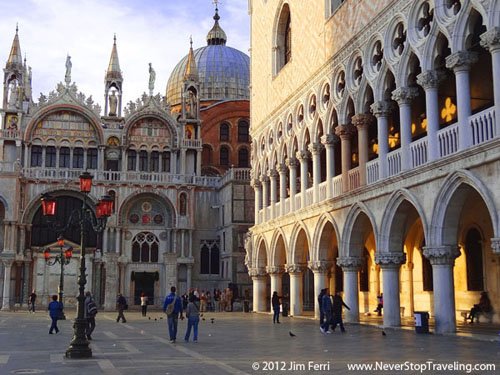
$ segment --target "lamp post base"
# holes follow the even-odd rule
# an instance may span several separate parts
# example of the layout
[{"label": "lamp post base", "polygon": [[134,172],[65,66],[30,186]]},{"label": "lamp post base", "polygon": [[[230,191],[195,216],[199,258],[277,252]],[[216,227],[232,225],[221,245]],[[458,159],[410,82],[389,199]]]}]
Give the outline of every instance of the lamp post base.
[{"label": "lamp post base", "polygon": [[86,319],[80,319],[76,318],[74,325],[74,335],[69,347],[66,352],[66,357],[74,359],[91,358],[92,356],[92,352],[85,334],[87,323]]}]

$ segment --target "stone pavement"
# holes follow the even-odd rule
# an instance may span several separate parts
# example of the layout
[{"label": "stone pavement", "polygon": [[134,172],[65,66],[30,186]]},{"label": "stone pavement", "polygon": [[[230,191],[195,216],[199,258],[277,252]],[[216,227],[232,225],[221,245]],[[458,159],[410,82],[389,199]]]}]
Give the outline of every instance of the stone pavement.
[{"label": "stone pavement", "polygon": [[[72,336],[72,320],[59,321],[61,333],[52,335],[47,334],[50,322],[46,313],[39,310],[35,315],[24,312],[0,312],[0,374],[145,374],[310,374],[349,373],[347,365],[356,364],[386,366],[387,371],[351,371],[350,373],[383,374],[403,373],[392,366],[406,362],[407,374],[420,373],[426,363],[430,366],[442,365],[493,364],[500,370],[500,341],[479,341],[453,336],[427,335],[416,334],[412,331],[385,329],[386,337],[379,328],[359,325],[346,325],[347,333],[321,334],[317,322],[305,319],[282,318],[282,324],[273,325],[271,316],[266,314],[240,313],[207,313],[200,323],[199,343],[184,343],[183,338],[187,321],[179,321],[179,331],[177,344],[169,344],[167,325],[164,315],[158,311],[150,313],[148,318],[144,318],[137,312],[126,312],[127,323],[116,323],[116,313],[100,312],[97,316],[97,327],[91,342],[93,358],[83,360],[66,359],[64,355]],[[435,369],[421,373],[435,374],[452,372],[440,372]],[[75,311],[68,311],[67,316],[72,319]],[[289,331],[297,336],[291,338]],[[479,373],[493,373],[484,370]]]}]

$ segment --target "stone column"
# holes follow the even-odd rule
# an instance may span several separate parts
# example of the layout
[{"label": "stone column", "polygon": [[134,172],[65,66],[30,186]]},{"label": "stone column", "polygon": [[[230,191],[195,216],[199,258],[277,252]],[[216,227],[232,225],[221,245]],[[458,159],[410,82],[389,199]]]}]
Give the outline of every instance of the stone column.
[{"label": "stone column", "polygon": [[[320,293],[322,289],[329,287],[328,282],[328,272],[331,266],[331,262],[323,261],[310,261],[308,264],[309,268],[313,271],[314,277],[314,292],[315,318],[318,319],[320,318],[320,307],[318,303],[317,297]],[[334,291],[330,291],[330,294],[334,294]]]},{"label": "stone column", "polygon": [[457,246],[447,246],[428,246],[424,247],[424,256],[429,259],[432,266],[433,275],[434,303],[435,331],[440,334],[445,333],[453,333],[456,329],[456,325],[453,269],[455,259],[461,254]]},{"label": "stone column", "polygon": [[285,271],[283,266],[267,266],[266,269],[267,273],[270,275],[271,287],[270,285],[271,291],[270,299],[271,303],[271,309],[272,307],[272,293],[277,292],[278,296],[282,296],[282,276],[284,272]]},{"label": "stone column", "polygon": [[491,246],[493,254],[498,255],[500,255],[500,238],[491,238]]},{"label": "stone column", "polygon": [[297,191],[296,185],[297,175],[297,161],[298,160],[293,157],[291,158],[287,158],[286,163],[289,169],[289,177],[290,199],[290,207],[291,212],[295,211],[296,208],[295,203],[295,198]]},{"label": "stone column", "polygon": [[202,150],[198,148],[197,153],[196,166],[196,170],[195,174],[198,176],[202,175],[201,174],[202,156]]},{"label": "stone column", "polygon": [[389,327],[401,326],[400,311],[400,299],[399,276],[400,265],[406,262],[406,254],[402,253],[386,253],[376,252],[375,261],[382,268],[384,298],[383,315],[384,326]]},{"label": "stone column", "polygon": [[255,194],[255,203],[254,201],[255,210],[254,214],[255,218],[254,219],[256,224],[260,223],[259,213],[261,205],[261,182],[257,179],[253,179],[251,182],[251,186],[253,187]]},{"label": "stone column", "polygon": [[496,135],[500,134],[500,122],[498,119],[500,116],[500,82],[498,78],[500,75],[500,27],[497,26],[492,28],[488,31],[481,35],[481,44],[484,48],[488,49],[492,57],[492,65],[493,71],[492,73],[494,89],[494,96],[496,119]]},{"label": "stone column", "polygon": [[371,105],[371,107],[373,114],[377,119],[377,128],[378,148],[379,170],[379,178],[382,179],[388,176],[388,160],[387,156],[389,152],[389,148],[388,119],[392,111],[392,103],[387,101],[380,101]]},{"label": "stone column", "polygon": [[4,266],[4,275],[3,290],[3,294],[2,311],[9,311],[10,309],[10,288],[11,270],[13,259],[8,259],[4,258],[2,261]]},{"label": "stone column", "polygon": [[456,89],[459,127],[459,151],[463,150],[471,146],[472,134],[469,124],[469,118],[471,114],[471,103],[470,86],[469,73],[471,65],[478,61],[478,55],[476,52],[460,51],[450,55],[446,59],[446,67],[449,69],[453,69],[456,77]]},{"label": "stone column", "polygon": [[116,308],[116,296],[119,291],[118,278],[118,254],[113,252],[104,252],[103,255],[103,260],[105,265],[106,273],[105,282],[105,286],[104,307],[105,311],[114,311]]},{"label": "stone column", "polygon": [[189,263],[187,265],[186,263],[187,269],[187,283],[186,281],[187,286],[187,290],[189,290],[192,286],[192,274],[193,264]]},{"label": "stone column", "polygon": [[341,142],[342,183],[343,193],[347,193],[349,190],[349,171],[351,167],[351,136],[354,134],[355,130],[354,126],[349,124],[345,125],[340,125],[335,128],[336,135],[340,138]]},{"label": "stone column", "polygon": [[334,143],[338,142],[338,138],[332,134],[328,134],[321,137],[321,141],[326,149],[326,170],[327,192],[327,199],[333,197],[333,179],[335,175],[335,168],[334,147]]},{"label": "stone column", "polygon": [[300,178],[301,194],[301,208],[305,208],[306,206],[306,191],[308,188],[308,164],[307,162],[308,156],[307,152],[303,151],[299,151],[296,153],[296,157],[299,161],[300,163],[300,168],[301,174]]},{"label": "stone column", "polygon": [[439,116],[438,91],[439,83],[441,79],[441,74],[436,71],[424,71],[417,76],[417,83],[424,88],[426,96],[426,106],[427,128],[427,141],[428,161],[430,162],[438,159],[439,155],[439,145],[437,135],[439,128]]},{"label": "stone column", "polygon": [[290,280],[290,316],[298,316],[302,314],[303,310],[303,271],[306,265],[298,264],[292,264],[290,265],[286,265],[286,269],[289,274]]},{"label": "stone column", "polygon": [[319,202],[319,186],[321,183],[321,161],[320,154],[323,147],[321,143],[314,143],[309,145],[308,149],[312,156],[313,176],[313,203]]},{"label": "stone column", "polygon": [[288,170],[285,164],[283,163],[277,165],[277,170],[279,174],[280,182],[279,201],[280,199],[280,215],[283,216],[287,213],[286,212],[285,201],[287,197],[287,184],[286,173]]},{"label": "stone column", "polygon": [[252,279],[253,283],[253,312],[266,312],[266,271],[262,268],[253,268],[249,270],[249,274]]},{"label": "stone column", "polygon": [[104,169],[104,163],[105,155],[104,150],[105,152],[105,146],[101,145],[102,146],[98,146],[98,163],[97,167],[99,171],[103,171]]},{"label": "stone column", "polygon": [[271,213],[271,217],[272,219],[276,217],[275,207],[277,202],[277,180],[278,174],[276,170],[272,168],[269,172],[270,188],[270,199]]},{"label": "stone column", "polygon": [[392,92],[392,99],[398,103],[399,109],[400,124],[401,144],[401,169],[404,171],[411,169],[411,162],[410,145],[412,141],[412,136],[411,127],[412,123],[411,104],[412,99],[418,96],[418,89],[414,87],[400,87]]},{"label": "stone column", "polygon": [[359,292],[358,273],[363,263],[363,258],[360,256],[351,256],[347,257],[337,257],[337,264],[342,267],[344,280],[344,301],[349,307],[351,309],[346,311],[346,322],[359,322]]},{"label": "stone column", "polygon": [[30,294],[29,286],[31,281],[32,277],[30,273],[31,257],[31,253],[28,249],[25,259],[24,264],[24,268],[23,272],[24,274],[24,278],[22,292],[22,299],[21,303],[23,306],[27,304],[27,298]]},{"label": "stone column", "polygon": [[368,138],[369,134],[368,130],[372,122],[372,116],[368,114],[358,114],[352,117],[352,124],[357,128],[358,134],[358,144],[360,180],[360,186],[363,186],[367,184],[367,180],[366,165],[369,160],[369,140]]}]

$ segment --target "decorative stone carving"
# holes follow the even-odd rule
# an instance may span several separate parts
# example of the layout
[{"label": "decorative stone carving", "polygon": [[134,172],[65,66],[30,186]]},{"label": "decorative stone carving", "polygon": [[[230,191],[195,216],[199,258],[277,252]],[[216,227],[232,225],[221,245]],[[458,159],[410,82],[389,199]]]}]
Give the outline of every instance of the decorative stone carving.
[{"label": "decorative stone carving", "polygon": [[328,135],[323,135],[321,138],[321,143],[326,147],[333,145],[339,141],[339,138],[336,136],[332,134],[326,134]]},{"label": "decorative stone carving", "polygon": [[388,101],[379,101],[374,103],[373,103],[370,108],[371,108],[373,115],[377,117],[388,117],[394,109],[394,107],[392,103]]},{"label": "decorative stone carving", "polygon": [[453,266],[455,259],[461,254],[457,246],[425,246],[423,252],[424,256],[428,259],[432,265],[449,265]]},{"label": "decorative stone carving", "polygon": [[421,73],[417,76],[417,83],[425,89],[433,89],[431,88],[437,89],[443,77],[443,73],[435,70],[428,70],[430,71],[425,71]]},{"label": "decorative stone carving", "polygon": [[253,278],[263,277],[267,275],[265,268],[261,267],[257,267],[259,268],[250,268],[248,274],[249,272],[249,276]]},{"label": "decorative stone carving", "polygon": [[481,40],[480,44],[486,49],[490,50],[491,51],[498,49],[500,49],[500,27],[494,27],[480,36]]},{"label": "decorative stone carving", "polygon": [[288,169],[285,163],[281,163],[279,164],[278,164],[276,168],[279,174],[287,173]]},{"label": "decorative stone carving", "polygon": [[295,168],[297,167],[298,163],[297,159],[293,157],[289,158],[287,158],[285,163],[290,169]]},{"label": "decorative stone carving", "polygon": [[469,70],[471,65],[478,61],[478,53],[470,51],[459,51],[452,54],[446,58],[446,68],[452,69],[456,71],[463,70]]},{"label": "decorative stone carving", "polygon": [[297,151],[296,154],[296,158],[301,162],[306,161],[308,158],[308,154],[304,151]]},{"label": "decorative stone carving", "polygon": [[332,262],[328,261],[321,261],[315,260],[317,261],[310,261],[308,262],[308,266],[313,272],[326,273],[330,271],[332,264]]},{"label": "decorative stone carving", "polygon": [[352,124],[359,130],[363,129],[367,129],[368,127],[374,123],[373,118],[373,116],[369,114],[357,114],[352,117]]},{"label": "decorative stone carving", "polygon": [[408,104],[410,104],[413,99],[418,96],[418,89],[415,87],[402,87],[398,88],[392,92],[392,100],[396,101],[399,105]]},{"label": "decorative stone carving", "polygon": [[281,274],[285,272],[285,270],[284,266],[267,266],[266,269],[267,273],[270,274]]},{"label": "decorative stone carving", "polygon": [[278,171],[277,173],[276,169],[272,169],[270,170],[269,171],[269,177],[272,178],[276,179],[278,176]]},{"label": "decorative stone carving", "polygon": [[344,271],[359,271],[359,270],[363,264],[364,258],[360,256],[350,256],[348,257],[338,257],[337,260],[337,265],[341,267]]},{"label": "decorative stone carving", "polygon": [[103,261],[107,264],[116,264],[118,260],[118,254],[114,252],[105,252],[102,257]]},{"label": "decorative stone carving", "polygon": [[335,128],[335,132],[338,137],[346,139],[349,139],[356,131],[354,126],[350,124],[345,124],[347,125],[340,125]]},{"label": "decorative stone carving", "polygon": [[289,274],[296,274],[304,272],[305,266],[304,264],[288,264],[284,266],[286,270]]},{"label": "decorative stone carving", "polygon": [[308,146],[308,150],[314,155],[318,155],[321,151],[323,147],[324,146],[320,143],[313,143]]},{"label": "decorative stone carving", "polygon": [[260,178],[261,183],[264,184],[269,182],[269,176],[265,175],[261,175]]},{"label": "decorative stone carving", "polygon": [[375,256],[375,262],[382,268],[400,267],[400,265],[405,263],[406,261],[406,254],[404,253],[383,253],[377,252]]},{"label": "decorative stone carving", "polygon": [[500,255],[500,238],[491,238],[491,246],[492,250],[495,255]]},{"label": "decorative stone carving", "polygon": [[251,185],[254,189],[255,190],[260,189],[261,187],[261,181],[259,179],[255,178],[251,180]]}]

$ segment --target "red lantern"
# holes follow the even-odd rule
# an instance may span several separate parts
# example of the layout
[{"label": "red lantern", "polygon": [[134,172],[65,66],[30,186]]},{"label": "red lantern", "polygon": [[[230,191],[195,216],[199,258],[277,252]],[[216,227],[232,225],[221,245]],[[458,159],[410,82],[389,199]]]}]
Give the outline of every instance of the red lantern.
[{"label": "red lantern", "polygon": [[113,209],[113,199],[108,195],[104,195],[99,201],[97,206],[96,209],[96,215],[98,218],[103,217],[107,217],[111,216]]},{"label": "red lantern", "polygon": [[44,216],[55,216],[56,210],[56,202],[55,198],[54,198],[48,194],[43,194],[41,199],[42,211],[42,212]]},{"label": "red lantern", "polygon": [[93,176],[91,174],[87,172],[84,172],[79,176],[80,180],[80,191],[84,193],[89,193],[91,190]]},{"label": "red lantern", "polygon": [[63,247],[64,245],[64,238],[61,236],[60,235],[57,239],[57,242],[58,246]]},{"label": "red lantern", "polygon": [[70,247],[66,250],[65,251],[65,258],[69,260],[70,258],[71,260],[72,255],[73,249],[74,248]]},{"label": "red lantern", "polygon": [[50,248],[49,250],[48,248],[44,250],[44,257],[46,261],[50,258]]}]

